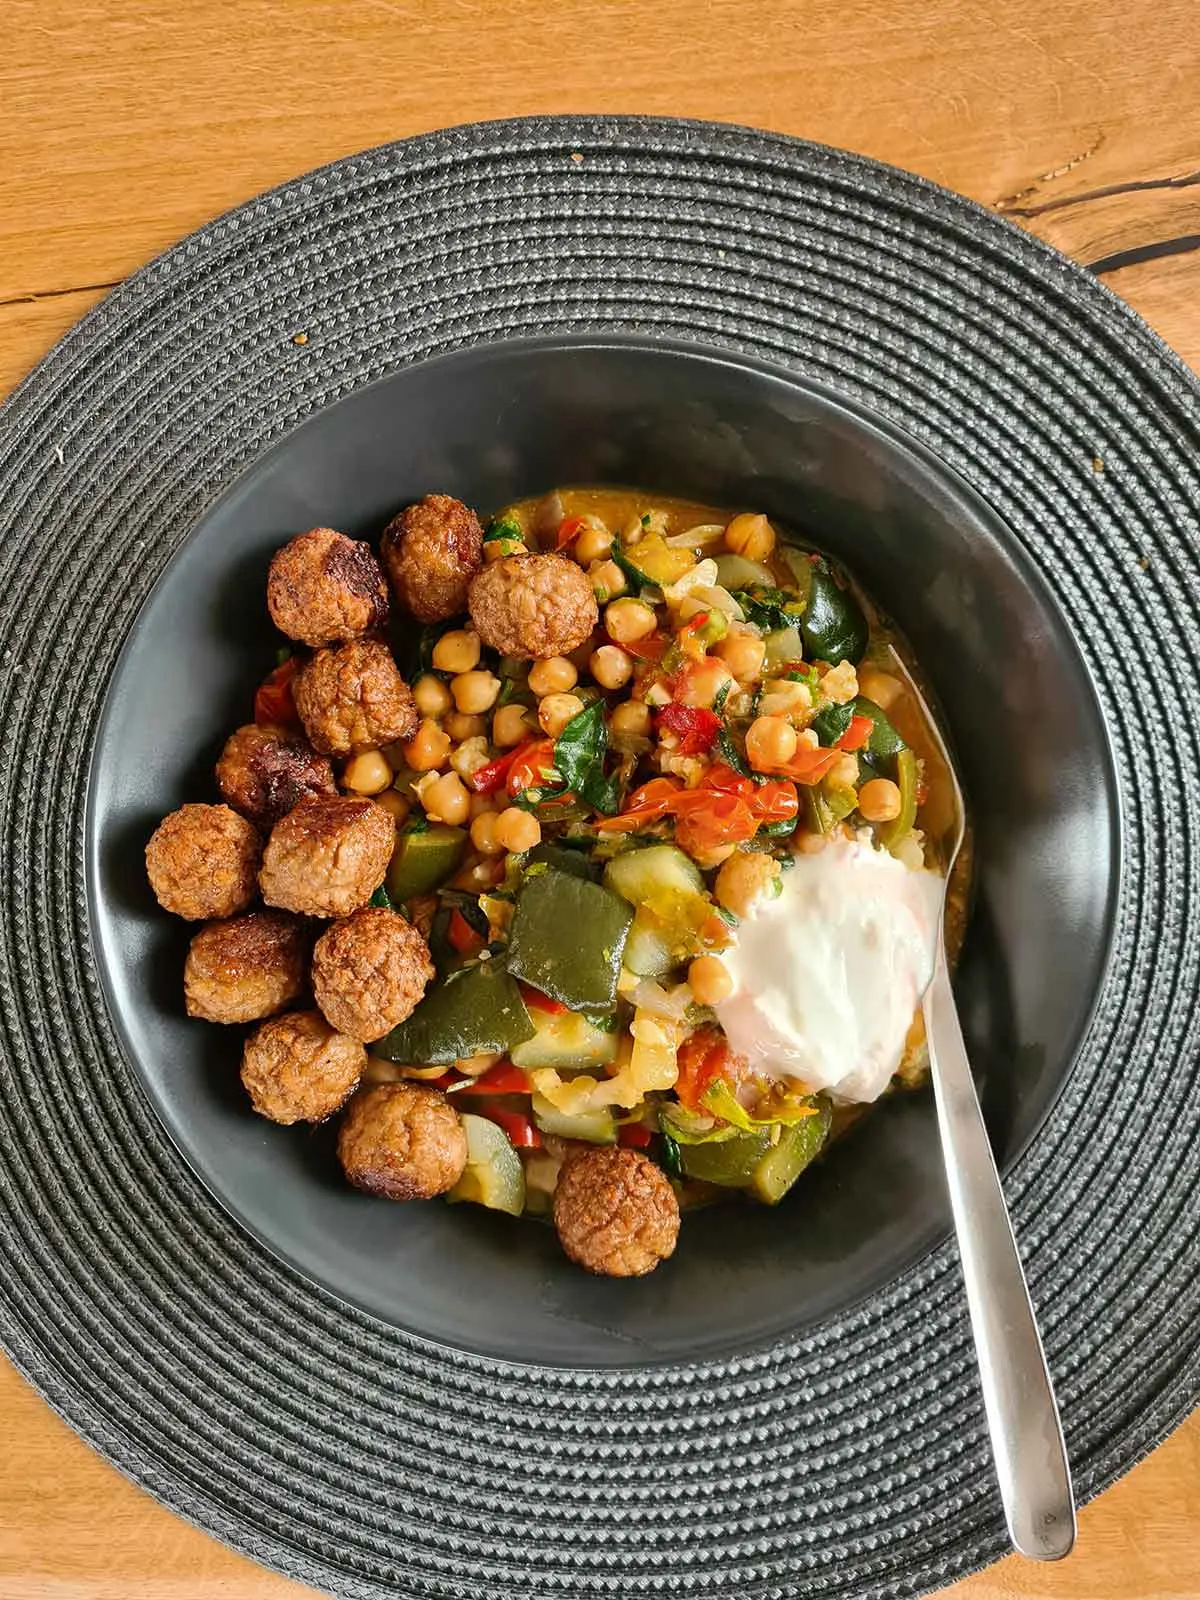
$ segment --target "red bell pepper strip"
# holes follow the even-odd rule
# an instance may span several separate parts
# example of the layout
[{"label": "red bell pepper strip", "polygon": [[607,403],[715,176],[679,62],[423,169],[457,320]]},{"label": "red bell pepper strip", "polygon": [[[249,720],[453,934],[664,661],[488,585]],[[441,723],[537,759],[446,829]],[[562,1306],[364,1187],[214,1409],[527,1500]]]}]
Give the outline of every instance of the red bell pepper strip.
[{"label": "red bell pepper strip", "polygon": [[641,639],[619,643],[620,647],[629,655],[637,659],[653,663],[660,661],[671,641],[663,634],[656,632]]},{"label": "red bell pepper strip", "polygon": [[518,980],[518,987],[527,1007],[538,1010],[550,1015],[559,1015],[567,1012],[569,1008],[564,1004],[554,999],[521,980]]},{"label": "red bell pepper strip", "polygon": [[622,1125],[618,1131],[618,1143],[625,1148],[644,1149],[650,1145],[653,1136],[651,1131],[643,1123],[633,1122]]},{"label": "red bell pepper strip", "polygon": [[259,726],[281,726],[296,729],[301,725],[293,698],[292,681],[300,664],[294,655],[276,667],[256,692],[254,704],[254,721]]},{"label": "red bell pepper strip", "polygon": [[688,706],[677,702],[670,702],[659,711],[655,720],[657,730],[670,732],[677,737],[679,753],[686,755],[706,754],[717,741],[721,727],[721,718],[709,708]]},{"label": "red bell pepper strip", "polygon": [[525,1072],[505,1058],[476,1078],[466,1080],[458,1093],[465,1095],[484,1094],[529,1094],[530,1088]]},{"label": "red bell pepper strip", "polygon": [[521,754],[532,746],[533,741],[527,741],[481,767],[469,776],[468,783],[474,792],[485,795],[496,793],[505,786],[511,768]]},{"label": "red bell pepper strip", "polygon": [[506,785],[508,796],[515,798],[528,788],[541,788],[554,781],[554,741],[549,739],[528,741],[517,748],[515,758],[508,768]]},{"label": "red bell pepper strip", "polygon": [[477,1108],[479,1114],[493,1121],[504,1131],[510,1142],[516,1149],[529,1149],[540,1148],[542,1143],[539,1131],[529,1116],[525,1113],[485,1103]]},{"label": "red bell pepper strip", "polygon": [[835,743],[834,748],[849,752],[857,751],[867,744],[874,729],[874,724],[871,718],[856,714],[852,718],[845,732]]},{"label": "red bell pepper strip", "polygon": [[571,544],[589,526],[588,519],[582,516],[571,516],[563,519],[557,530],[556,548],[561,551]]},{"label": "red bell pepper strip", "polygon": [[487,941],[467,920],[458,908],[454,908],[448,921],[446,933],[448,941],[457,953],[467,956],[476,954],[485,947]]}]

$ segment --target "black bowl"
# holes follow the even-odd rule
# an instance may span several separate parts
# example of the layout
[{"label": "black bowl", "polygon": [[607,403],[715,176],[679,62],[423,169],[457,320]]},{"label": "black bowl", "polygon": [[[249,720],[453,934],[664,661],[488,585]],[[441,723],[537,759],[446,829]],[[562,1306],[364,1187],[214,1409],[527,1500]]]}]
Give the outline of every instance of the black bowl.
[{"label": "black bowl", "polygon": [[476,348],[402,371],[321,412],[268,453],[200,521],[145,603],[112,680],[89,788],[90,905],[111,1009],[152,1101],[185,1156],[223,1204],[272,1250],[338,1295],[432,1341],[516,1360],[569,1365],[618,1365],[746,1351],[868,1295],[945,1236],[950,1221],[929,1095],[890,1099],[824,1158],[777,1210],[728,1205],[687,1216],[676,1256],[646,1281],[593,1280],[566,1262],[547,1226],[441,1204],[398,1206],[361,1197],[339,1179],[329,1130],[283,1130],[251,1115],[237,1077],[242,1034],[186,1020],[180,989],[187,930],[157,910],[145,881],[141,850],[157,818],[186,799],[213,798],[211,769],[225,734],[248,716],[251,688],[271,664],[263,579],[274,548],[315,523],[373,534],[398,506],[428,491],[448,491],[483,509],[563,483],[615,483],[760,510],[798,528],[844,561],[906,632],[941,701],[977,832],[977,898],[956,989],[999,1163],[1013,1163],[1050,1107],[1087,1024],[1107,961],[1118,867],[1117,806],[1110,751],[1092,685],[1063,620],[1001,523],[951,472],[910,441],[828,392],[769,368],[696,350],[632,340],[544,341]]}]

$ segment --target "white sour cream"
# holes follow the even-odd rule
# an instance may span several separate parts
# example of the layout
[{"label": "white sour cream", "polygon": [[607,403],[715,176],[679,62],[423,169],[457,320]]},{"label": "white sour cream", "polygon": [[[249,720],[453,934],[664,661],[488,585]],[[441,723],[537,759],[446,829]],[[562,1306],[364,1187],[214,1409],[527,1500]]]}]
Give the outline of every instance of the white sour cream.
[{"label": "white sour cream", "polygon": [[899,1064],[914,1012],[932,977],[943,879],[929,871],[912,872],[888,853],[857,840],[834,840],[815,855],[798,855],[783,877],[780,896],[758,900],[739,924],[737,941],[722,954],[735,986],[730,997],[715,1008],[733,1049],[770,1076],[796,1079],[843,1102],[871,1102],[883,1092]]}]

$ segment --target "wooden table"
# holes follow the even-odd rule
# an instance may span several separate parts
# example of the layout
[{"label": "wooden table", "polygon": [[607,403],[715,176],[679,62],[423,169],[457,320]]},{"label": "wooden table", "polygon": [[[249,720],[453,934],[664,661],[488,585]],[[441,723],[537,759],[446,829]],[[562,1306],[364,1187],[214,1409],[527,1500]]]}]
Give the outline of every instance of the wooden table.
[{"label": "wooden table", "polygon": [[[759,125],[858,150],[920,172],[1001,211],[1101,272],[1185,358],[1200,367],[1200,38],[1193,0],[753,0],[369,0],[122,0],[6,0],[0,43],[0,394],[4,393],[86,309],[148,257],[221,210],[310,167],[364,147],[449,123],[538,112],[591,111],[688,115]],[[5,1365],[0,1367],[0,1600],[279,1600],[305,1591],[262,1570],[171,1516],[91,1453]],[[1200,1416],[1082,1514],[1078,1555],[1056,1569],[1013,1558],[945,1593],[967,1600],[1018,1596],[1129,1600],[1200,1596]]]}]

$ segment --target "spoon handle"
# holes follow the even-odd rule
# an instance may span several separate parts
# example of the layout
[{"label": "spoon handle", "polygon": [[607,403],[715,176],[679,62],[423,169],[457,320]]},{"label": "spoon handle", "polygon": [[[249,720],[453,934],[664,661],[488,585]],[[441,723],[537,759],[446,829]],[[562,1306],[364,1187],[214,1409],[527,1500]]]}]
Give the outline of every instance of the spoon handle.
[{"label": "spoon handle", "polygon": [[1076,1531],[1073,1494],[1063,1435],[1045,1357],[963,1040],[943,948],[939,948],[934,977],[925,997],[924,1012],[942,1148],[997,1477],[1009,1532],[1016,1550],[1040,1561],[1060,1559],[1071,1551]]}]

